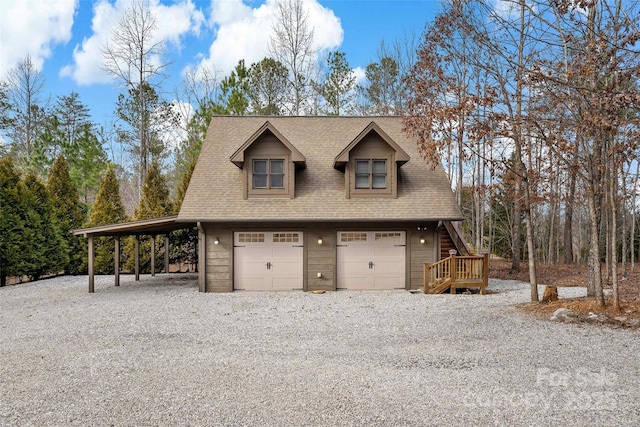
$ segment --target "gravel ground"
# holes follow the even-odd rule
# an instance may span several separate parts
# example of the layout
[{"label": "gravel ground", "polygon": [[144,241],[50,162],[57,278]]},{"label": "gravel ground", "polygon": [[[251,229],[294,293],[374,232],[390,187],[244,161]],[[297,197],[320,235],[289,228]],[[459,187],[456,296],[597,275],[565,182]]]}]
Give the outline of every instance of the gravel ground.
[{"label": "gravel ground", "polygon": [[[566,425],[638,425],[640,421],[640,339],[637,331],[555,323],[524,317],[512,305],[529,299],[528,285],[519,282],[491,280],[492,295],[424,295],[400,291],[378,292],[341,292],[316,295],[302,292],[198,294],[194,276],[160,275],[137,282],[125,275],[119,288],[113,287],[113,276],[97,277],[95,294],[87,294],[86,277],[63,277],[0,289],[0,424],[6,426],[77,426],[342,425]],[[562,289],[560,296],[579,296],[585,289]]]}]

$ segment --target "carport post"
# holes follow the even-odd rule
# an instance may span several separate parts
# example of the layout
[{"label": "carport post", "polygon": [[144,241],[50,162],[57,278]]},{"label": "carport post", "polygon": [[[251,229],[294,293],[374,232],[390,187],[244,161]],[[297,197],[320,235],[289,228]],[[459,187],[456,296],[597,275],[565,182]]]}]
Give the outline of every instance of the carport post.
[{"label": "carport post", "polygon": [[140,280],[139,263],[139,253],[140,239],[139,235],[135,235],[135,254],[134,258],[135,264],[134,270],[135,276],[135,281],[139,281]]},{"label": "carport post", "polygon": [[115,286],[120,286],[120,238],[117,234],[115,237],[114,261],[114,270],[115,282]]},{"label": "carport post", "polygon": [[151,275],[152,277],[155,276],[155,258],[156,252],[155,248],[157,246],[155,245],[156,241],[156,236],[152,234],[151,239],[150,263]]},{"label": "carport post", "polygon": [[164,259],[165,273],[169,273],[169,234],[166,234],[164,238]]},{"label": "carport post", "polygon": [[88,273],[89,277],[88,290],[89,293],[94,293],[94,246],[93,235],[90,234],[87,236],[88,240]]}]

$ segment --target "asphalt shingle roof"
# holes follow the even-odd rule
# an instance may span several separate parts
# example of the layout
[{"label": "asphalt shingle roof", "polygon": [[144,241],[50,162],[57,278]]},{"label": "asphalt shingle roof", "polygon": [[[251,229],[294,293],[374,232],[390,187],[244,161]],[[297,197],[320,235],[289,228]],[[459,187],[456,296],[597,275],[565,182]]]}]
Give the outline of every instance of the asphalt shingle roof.
[{"label": "asphalt shingle roof", "polygon": [[[462,217],[444,170],[439,166],[433,170],[420,156],[416,142],[402,132],[402,117],[331,117],[219,116],[212,119],[187,192],[178,217],[178,221],[297,221],[318,220],[322,221],[385,220],[456,220]],[[398,184],[398,198],[345,198],[345,173],[333,168],[335,158],[373,121],[410,156],[410,160],[400,168],[401,180]],[[295,172],[295,198],[243,199],[243,171],[230,160],[231,156],[268,121],[306,158],[306,168]]]}]

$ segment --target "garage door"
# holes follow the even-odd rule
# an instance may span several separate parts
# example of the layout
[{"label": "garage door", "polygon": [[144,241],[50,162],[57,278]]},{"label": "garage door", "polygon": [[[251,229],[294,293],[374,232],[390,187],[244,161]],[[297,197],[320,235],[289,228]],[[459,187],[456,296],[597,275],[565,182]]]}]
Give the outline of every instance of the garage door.
[{"label": "garage door", "polygon": [[342,289],[362,290],[375,289],[405,289],[406,232],[402,231],[364,231],[358,232],[348,231],[340,231],[337,236],[337,288]]},{"label": "garage door", "polygon": [[235,232],[234,237],[234,289],[241,290],[287,290],[303,288],[303,232]]}]

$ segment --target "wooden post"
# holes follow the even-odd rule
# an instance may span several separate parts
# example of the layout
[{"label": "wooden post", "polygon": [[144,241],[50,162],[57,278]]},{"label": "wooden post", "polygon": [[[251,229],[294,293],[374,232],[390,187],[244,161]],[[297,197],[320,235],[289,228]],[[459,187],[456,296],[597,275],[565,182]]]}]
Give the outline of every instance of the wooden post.
[{"label": "wooden post", "polygon": [[480,293],[483,295],[486,293],[486,287],[488,286],[489,274],[489,253],[485,252],[484,256],[483,265],[483,271],[484,275],[483,279],[484,283],[484,287],[482,288]]},{"label": "wooden post", "polygon": [[450,293],[455,295],[456,291],[455,284],[457,276],[456,265],[456,251],[451,249],[450,254],[450,272],[451,282]]},{"label": "wooden post", "polygon": [[152,234],[151,239],[150,262],[151,276],[154,277],[155,275],[155,258],[156,252],[155,250],[156,236]]},{"label": "wooden post", "polygon": [[115,283],[115,287],[120,286],[120,238],[119,236],[115,236],[115,240],[114,261],[114,269]]},{"label": "wooden post", "polygon": [[429,277],[428,279],[429,265],[428,263],[424,263],[424,276],[423,283],[424,289],[423,287],[424,293],[427,293]]},{"label": "wooden post", "polygon": [[164,267],[165,265],[164,271],[165,273],[169,273],[169,259],[170,249],[169,245],[170,243],[169,234],[166,234],[164,238]]},{"label": "wooden post", "polygon": [[135,276],[135,281],[140,281],[139,254],[140,239],[139,235],[135,235],[135,254],[134,258],[135,264],[134,270]]},{"label": "wooden post", "polygon": [[89,274],[88,283],[88,293],[94,293],[94,244],[93,235],[88,235],[88,276]]},{"label": "wooden post", "polygon": [[449,273],[451,276],[451,282],[455,282],[458,275],[458,273],[456,270],[456,254],[454,253],[449,256],[449,261],[452,265],[449,265]]}]

